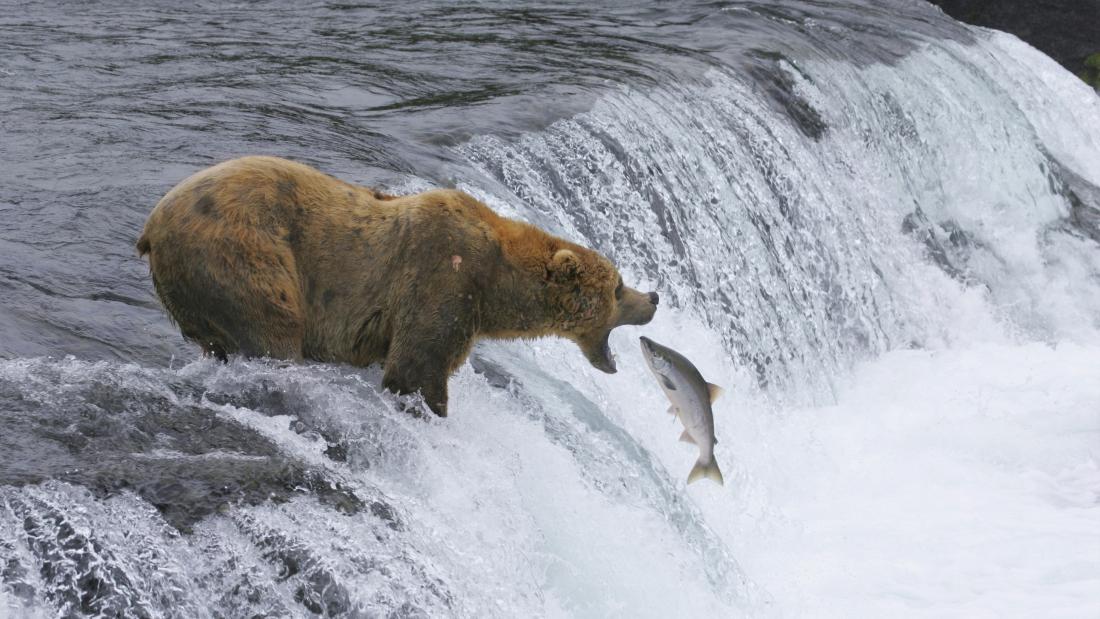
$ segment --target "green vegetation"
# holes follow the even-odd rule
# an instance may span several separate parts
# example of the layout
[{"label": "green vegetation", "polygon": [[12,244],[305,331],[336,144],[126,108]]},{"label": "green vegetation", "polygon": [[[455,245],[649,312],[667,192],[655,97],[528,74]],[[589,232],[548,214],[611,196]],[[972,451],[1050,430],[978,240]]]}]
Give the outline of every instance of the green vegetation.
[{"label": "green vegetation", "polygon": [[1087,83],[1100,91],[1100,51],[1087,57],[1084,62],[1084,69],[1078,75]]}]

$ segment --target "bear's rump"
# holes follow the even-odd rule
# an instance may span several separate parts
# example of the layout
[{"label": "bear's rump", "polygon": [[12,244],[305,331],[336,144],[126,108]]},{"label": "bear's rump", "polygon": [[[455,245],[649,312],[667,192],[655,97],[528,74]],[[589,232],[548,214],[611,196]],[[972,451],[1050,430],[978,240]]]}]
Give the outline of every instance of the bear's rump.
[{"label": "bear's rump", "polygon": [[267,356],[296,359],[301,357],[302,323],[302,303],[293,256],[285,242],[266,234],[237,229],[229,233],[224,229],[208,228],[200,234],[185,229],[177,230],[166,242],[154,243],[150,252],[150,266],[157,293],[185,336],[197,342],[207,352],[223,358],[227,354],[239,353],[249,356]]}]

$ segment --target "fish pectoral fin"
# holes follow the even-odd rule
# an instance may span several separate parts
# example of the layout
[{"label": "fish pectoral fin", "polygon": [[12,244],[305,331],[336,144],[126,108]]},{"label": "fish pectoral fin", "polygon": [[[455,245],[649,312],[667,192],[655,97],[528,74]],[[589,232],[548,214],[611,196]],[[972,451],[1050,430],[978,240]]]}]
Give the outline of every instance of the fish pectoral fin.
[{"label": "fish pectoral fin", "polygon": [[712,458],[707,465],[698,460],[689,474],[687,483],[692,483],[704,477],[708,478],[724,486],[724,479],[716,461]]},{"label": "fish pectoral fin", "polygon": [[724,393],[724,389],[717,385],[708,382],[707,386],[711,402],[713,403],[720,396]]},{"label": "fish pectoral fin", "polygon": [[693,444],[697,444],[695,440],[685,428],[679,439],[682,442]]},{"label": "fish pectoral fin", "polygon": [[667,411],[669,415],[677,416],[679,413],[675,405],[670,405],[670,406]]},{"label": "fish pectoral fin", "polygon": [[676,391],[677,389],[675,385],[669,378],[662,374],[660,374],[659,377],[664,387],[672,391]]}]

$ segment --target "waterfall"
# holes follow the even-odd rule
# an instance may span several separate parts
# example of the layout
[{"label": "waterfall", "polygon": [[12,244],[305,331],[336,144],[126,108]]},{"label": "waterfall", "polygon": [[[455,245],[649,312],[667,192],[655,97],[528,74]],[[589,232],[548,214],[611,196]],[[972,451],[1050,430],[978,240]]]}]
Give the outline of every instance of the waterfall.
[{"label": "waterfall", "polygon": [[[775,384],[785,393],[808,385],[811,398],[854,361],[899,348],[933,346],[1018,331],[1033,339],[1094,338],[1100,323],[1100,289],[1079,284],[1100,274],[1092,233],[1075,225],[1067,175],[1089,188],[1100,182],[1098,103],[1089,89],[1065,76],[1054,63],[1012,38],[1001,34],[980,47],[932,41],[895,66],[854,67],[840,63],[775,61],[801,114],[778,108],[752,77],[715,69],[700,85],[670,85],[644,92],[625,89],[600,101],[593,110],[512,142],[482,136],[461,149],[478,171],[508,190],[494,202],[524,205],[519,211],[611,255],[630,279],[651,286],[712,329],[728,351],[765,386]],[[1012,95],[1039,90],[1064,96],[1065,108],[1050,110],[1046,102]]]},{"label": "waterfall", "polygon": [[[609,88],[585,111],[517,135],[481,134],[449,148],[454,182],[498,210],[599,250],[615,262],[629,285],[661,293],[661,309],[650,326],[618,328],[611,337],[621,371],[612,377],[594,372],[572,344],[557,340],[482,343],[451,381],[450,418],[421,420],[401,412],[374,369],[255,360],[177,362],[171,367],[69,357],[0,359],[0,404],[7,427],[0,467],[11,484],[0,486],[0,615],[213,616],[839,616],[1029,611],[1009,604],[1012,591],[1045,592],[1068,614],[1096,607],[1096,520],[1100,475],[1087,433],[1095,438],[1100,342],[1100,97],[1046,57],[1009,35],[974,29],[972,42],[916,34],[912,49],[892,60],[846,61],[833,53],[754,56],[751,66],[715,63],[702,73]],[[716,403],[716,451],[727,485],[684,484],[692,459],[637,348],[641,333],[681,351],[728,394]],[[938,566],[929,549],[960,562]],[[409,176],[408,187],[428,186],[429,179]]]}]

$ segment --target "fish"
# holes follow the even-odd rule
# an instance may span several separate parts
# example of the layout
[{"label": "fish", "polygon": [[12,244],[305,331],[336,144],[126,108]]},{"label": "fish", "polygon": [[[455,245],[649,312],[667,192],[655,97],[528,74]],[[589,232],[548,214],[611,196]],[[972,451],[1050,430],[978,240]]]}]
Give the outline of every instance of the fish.
[{"label": "fish", "polygon": [[713,449],[717,441],[714,435],[714,424],[712,404],[723,392],[721,388],[706,381],[696,367],[683,355],[644,336],[640,340],[643,356],[671,403],[668,413],[678,416],[684,427],[680,441],[698,445],[699,456],[687,479],[688,484],[706,477],[724,486],[724,480],[714,456]]}]

